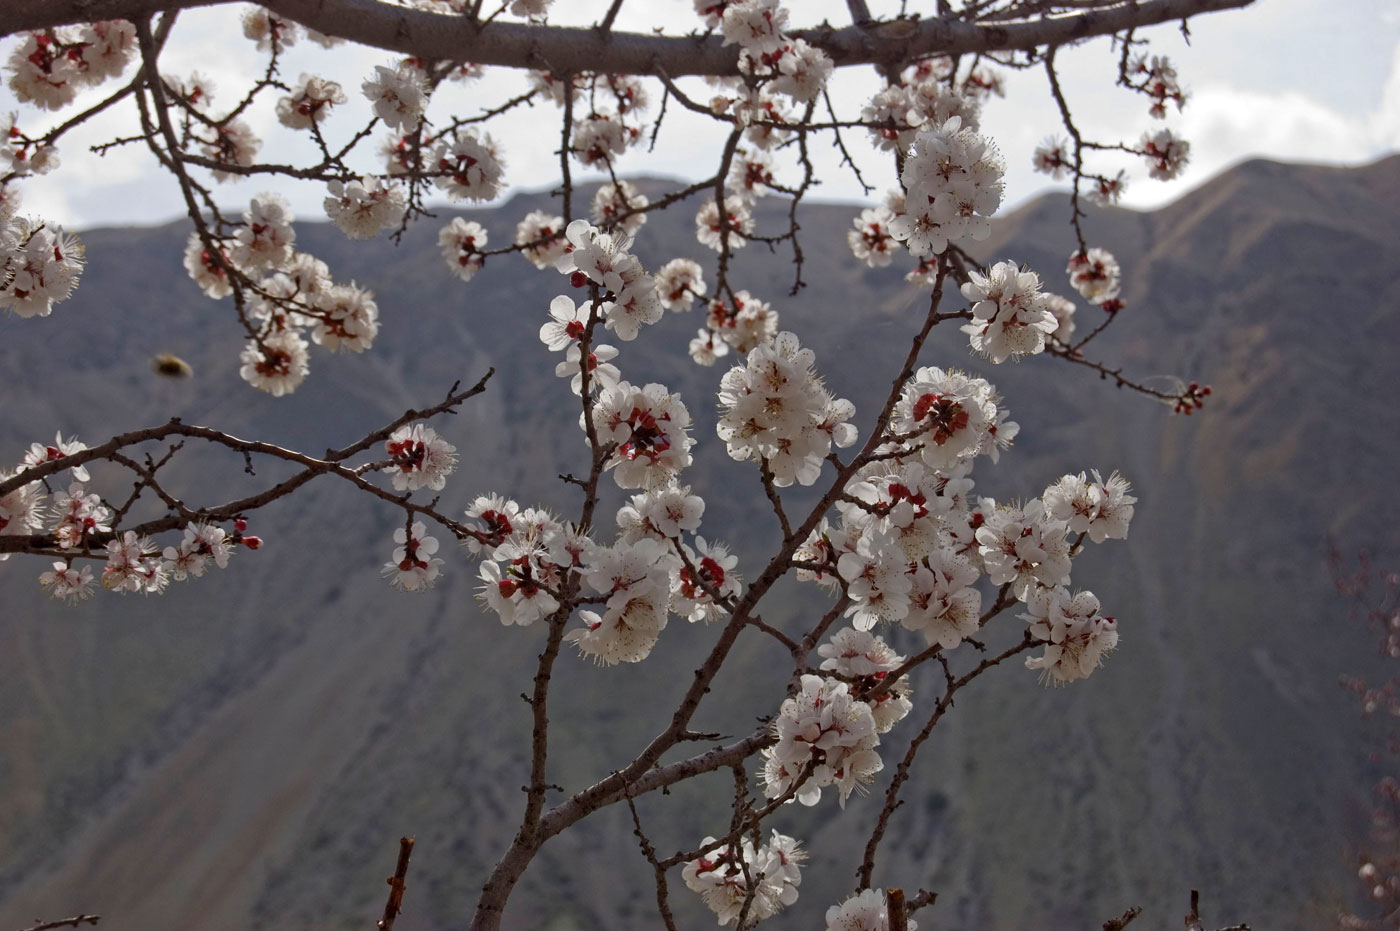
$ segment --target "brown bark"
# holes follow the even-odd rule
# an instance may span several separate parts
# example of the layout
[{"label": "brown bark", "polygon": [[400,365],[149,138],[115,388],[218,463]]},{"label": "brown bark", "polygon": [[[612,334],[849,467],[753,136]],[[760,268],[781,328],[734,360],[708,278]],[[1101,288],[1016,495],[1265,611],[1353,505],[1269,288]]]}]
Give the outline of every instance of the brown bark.
[{"label": "brown bark", "polygon": [[[323,33],[407,55],[524,68],[541,68],[562,74],[583,71],[653,75],[662,66],[670,76],[737,74],[737,47],[723,45],[721,36],[667,36],[499,22],[484,26],[466,16],[414,10],[376,0],[261,0],[265,8]],[[875,22],[838,28],[826,27],[792,32],[828,52],[837,66],[864,64],[890,65],[926,55],[982,53],[1044,47],[1248,5],[1254,0],[1142,0],[1131,3],[1109,3],[1072,13],[1021,22],[965,22],[955,17]],[[0,6],[0,35],[86,21],[119,18],[133,20],[158,12],[216,5],[229,0],[12,0]]]}]

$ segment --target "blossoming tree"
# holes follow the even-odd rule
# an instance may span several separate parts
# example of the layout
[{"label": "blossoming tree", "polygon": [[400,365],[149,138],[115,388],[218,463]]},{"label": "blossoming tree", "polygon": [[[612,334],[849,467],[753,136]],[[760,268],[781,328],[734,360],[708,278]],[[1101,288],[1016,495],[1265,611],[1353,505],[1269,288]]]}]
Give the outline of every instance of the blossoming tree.
[{"label": "blossoming tree", "polygon": [[[56,170],[64,134],[112,105],[134,101],[140,124],[112,145],[143,145],[179,185],[191,224],[184,268],[247,339],[237,365],[249,388],[286,396],[308,378],[313,345],[330,352],[369,352],[382,323],[374,296],[299,247],[288,202],[260,193],[240,210],[219,202],[220,181],[272,175],[323,187],[325,214],[351,239],[390,238],[426,218],[434,190],[453,201],[491,202],[509,178],[510,144],[486,130],[495,117],[528,102],[553,107],[560,182],[556,211],[521,216],[513,243],[491,243],[481,224],[455,218],[438,233],[446,273],[468,282],[488,262],[528,263],[559,282],[560,295],[536,311],[541,342],[558,354],[556,400],[577,412],[582,463],[578,511],[560,515],[512,499],[510,488],[485,489],[463,513],[443,513],[435,495],[451,479],[457,451],[430,423],[490,388],[488,377],[319,456],[176,420],[88,444],[59,435],[33,443],[0,477],[0,559],[32,562],[53,597],[80,603],[97,591],[158,593],[260,546],[249,515],[324,475],[339,479],[401,517],[383,571],[389,583],[408,592],[428,589],[443,572],[475,571],[485,609],[542,644],[525,698],[531,710],[530,765],[518,831],[485,881],[471,926],[498,928],[515,884],[547,841],[608,805],[629,806],[662,924],[674,929],[670,890],[678,879],[728,925],[750,928],[799,896],[803,843],[767,824],[784,804],[840,809],[854,790],[884,795],[848,889],[829,902],[828,929],[915,928],[911,915],[934,898],[878,886],[881,843],[922,747],[963,688],[1013,658],[1053,685],[1085,679],[1118,644],[1118,624],[1091,592],[1072,588],[1073,560],[1089,545],[1126,537],[1136,500],[1117,472],[1065,474],[1017,504],[976,494],[974,467],[1007,451],[1020,429],[994,385],[924,351],[934,327],[959,327],[971,351],[993,363],[1052,355],[1190,415],[1210,392],[1206,385],[1145,383],[1091,354],[1093,340],[1119,317],[1122,269],[1081,230],[1081,199],[1112,204],[1129,179],[1099,167],[1103,152],[1133,152],[1153,178],[1174,177],[1190,148],[1167,128],[1127,142],[1085,139],[1058,80],[1057,58],[1095,37],[1119,49],[1116,80],[1161,119],[1186,101],[1171,62],[1149,54],[1143,28],[1249,2],[1245,0],[940,0],[874,16],[864,0],[848,0],[850,25],[804,24],[778,0],[694,0],[694,19],[673,32],[628,35],[613,28],[625,0],[599,6],[597,21],[557,25],[549,0],[320,0],[269,0],[243,14],[254,78],[233,93],[161,66],[182,10],[210,0],[16,0],[0,11],[0,29],[11,35],[6,78],[25,109],[8,117],[0,158],[0,306],[21,318],[47,317],[78,285],[84,254],[75,236],[19,208],[25,177]],[[840,147],[859,182],[881,170],[890,189],[882,204],[859,212],[847,236],[853,263],[903,267],[928,298],[881,408],[863,413],[825,388],[816,356],[730,268],[734,254],[756,242],[791,249],[802,287],[798,205],[816,180],[807,146],[823,135]],[[709,648],[704,662],[678,684],[670,723],[606,777],[551,806],[551,671],[567,647],[602,666],[644,662],[674,617]],[[1061,133],[1030,152],[1007,153],[1073,185],[1068,285],[1083,303],[1044,289],[1042,271],[973,257],[1003,199],[1004,153],[979,131],[981,110],[1002,91],[1001,69],[1043,69]],[[698,307],[703,317],[688,352],[699,366],[717,366],[718,441],[768,498],[781,542],[765,563],[741,566],[689,484],[692,398],[627,379],[628,348],[664,315]],[[740,637],[769,637],[785,650],[787,698],[747,735],[720,743],[691,724]],[[723,147],[712,174],[651,200],[618,175],[630,153],[665,131],[667,105],[704,115]],[[237,500],[193,503],[166,478],[185,437],[295,465],[293,476]],[[693,847],[665,855],[650,841],[634,799],[724,769],[735,774],[729,823],[696,826]],[[349,41],[384,49],[386,59],[356,87],[279,67],[291,45]],[[697,253],[648,269],[631,252],[652,212],[693,210]],[[485,67],[521,70],[521,93],[468,115],[435,105],[445,85],[478,79]],[[789,574],[829,592],[826,613],[785,629],[763,620],[765,597]],[[284,131],[308,139],[314,156],[296,165],[264,161],[247,113],[272,106]],[[838,113],[826,87],[860,65],[875,67],[884,83],[859,112]],[[786,227],[760,230],[753,207],[764,196],[788,201]],[[858,166],[842,140],[866,134],[885,158]],[[914,696],[909,675],[922,666],[939,671],[941,694]],[[336,114],[358,93],[373,107],[367,123],[343,126]],[[609,480],[631,497],[613,516],[599,513],[600,487]],[[794,485],[820,489],[816,505],[796,513],[784,495]],[[587,206],[575,199],[579,171],[605,179]],[[882,735],[908,729],[903,756],[885,756]],[[406,853],[382,927],[394,923]],[[455,556],[440,547],[444,534],[463,546]]]},{"label": "blossoming tree", "polygon": [[[1400,817],[1400,782],[1393,774],[1393,766],[1387,766],[1384,775],[1375,785],[1369,835],[1356,853],[1357,878],[1374,904],[1371,909],[1342,910],[1337,917],[1336,927],[1350,931],[1366,931],[1395,927],[1400,919]],[[1400,660],[1400,574],[1379,570],[1365,551],[1359,554],[1355,571],[1345,565],[1340,551],[1333,545],[1328,558],[1337,593],[1346,600],[1351,621],[1362,621],[1379,640],[1374,641],[1377,653],[1387,661]],[[1384,719],[1400,717],[1400,680],[1392,674],[1384,680],[1357,675],[1342,675],[1341,685],[1356,696],[1363,717]],[[1391,726],[1386,726],[1384,741],[1376,740],[1369,754],[1376,763],[1395,753],[1400,744]]]}]

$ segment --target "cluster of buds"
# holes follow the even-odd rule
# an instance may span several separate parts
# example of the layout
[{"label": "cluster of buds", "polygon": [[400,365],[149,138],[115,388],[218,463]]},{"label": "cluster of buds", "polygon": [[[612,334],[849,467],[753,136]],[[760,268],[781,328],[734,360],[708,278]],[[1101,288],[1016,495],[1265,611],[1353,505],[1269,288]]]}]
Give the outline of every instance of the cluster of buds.
[{"label": "cluster of buds", "polygon": [[1175,413],[1190,415],[1204,406],[1204,399],[1212,394],[1212,389],[1210,385],[1202,385],[1197,382],[1193,381],[1188,384],[1183,392],[1174,402],[1173,409]]}]

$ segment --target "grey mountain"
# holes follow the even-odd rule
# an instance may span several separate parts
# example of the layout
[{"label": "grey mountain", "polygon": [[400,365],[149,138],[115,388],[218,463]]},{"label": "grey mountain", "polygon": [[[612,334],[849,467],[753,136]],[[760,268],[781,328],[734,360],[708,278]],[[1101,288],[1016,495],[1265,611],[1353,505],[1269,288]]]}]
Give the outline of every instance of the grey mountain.
[{"label": "grey mountain", "polygon": [[[1187,419],[1054,359],[990,368],[969,357],[962,333],[936,331],[925,361],[977,370],[997,383],[1023,433],[999,465],[978,472],[978,491],[1002,499],[1033,496],[1065,471],[1121,469],[1141,499],[1129,541],[1087,553],[1075,575],[1120,618],[1121,648],[1089,682],[1048,690],[1022,668],[997,669],[964,696],[930,743],[888,839],[877,883],[939,891],[926,927],[1089,928],[1137,903],[1156,924],[1174,923],[1197,887],[1212,919],[1277,928],[1316,927],[1351,889],[1348,845],[1365,827],[1364,731],[1335,679],[1364,662],[1366,646],[1344,625],[1323,564],[1326,542],[1398,555],[1393,347],[1400,345],[1400,158],[1353,170],[1248,162],[1158,212],[1097,211],[1087,219],[1090,242],[1110,246],[1127,269],[1126,309],[1093,350],[1131,374],[1175,374],[1215,385],[1207,410]],[[400,833],[417,835],[404,931],[464,927],[484,874],[515,830],[528,751],[523,690],[542,631],[505,628],[477,611],[473,567],[451,557],[440,586],[419,598],[391,592],[378,576],[395,516],[327,480],[253,518],[268,544],[219,573],[156,598],[104,596],[73,610],[46,602],[32,579],[42,567],[16,558],[0,568],[0,921],[98,911],[112,929],[365,928],[379,909]],[[438,426],[464,455],[442,501],[452,511],[487,489],[568,512],[577,494],[554,476],[586,467],[575,416],[536,331],[563,280],[496,259],[467,287],[446,276],[425,223],[398,249],[348,241],[324,225],[302,224],[299,244],[376,292],[385,323],[376,347],[361,357],[313,356],[311,378],[289,399],[264,398],[237,379],[238,336],[226,307],[204,300],[179,266],[186,226],[86,233],[89,263],[81,289],[47,321],[0,320],[0,436],[11,452],[58,429],[89,441],[174,416],[312,451],[339,444],[496,366],[488,391]],[[801,217],[807,289],[788,298],[794,267],[756,246],[739,255],[737,281],[773,303],[816,354],[831,390],[855,401],[863,433],[928,299],[892,269],[865,270],[850,260],[843,240],[853,209],[808,205]],[[647,664],[602,670],[568,655],[556,678],[554,778],[570,792],[607,774],[663,725],[676,676],[709,642],[706,630],[674,622]],[[511,928],[655,928],[648,871],[622,808],[550,842],[511,901]],[[696,489],[708,499],[705,532],[733,541],[749,573],[778,537],[753,469],[725,458],[709,401],[723,368],[697,369],[683,351],[699,320],[674,314],[623,353],[628,377],[681,390],[696,421]],[[798,903],[774,927],[811,927],[847,891],[879,798],[781,813],[781,826],[815,848]],[[1067,198],[1053,195],[1004,218],[980,254],[1029,264],[1057,291],[1070,245]],[[716,775],[638,808],[663,854],[725,829],[730,776]],[[747,670],[721,677],[697,725],[731,734],[748,731],[755,709],[776,709],[785,683],[754,676],[783,657],[758,637],[740,644]],[[180,477],[192,494],[241,495],[278,475],[194,450]],[[646,265],[698,252],[686,213],[652,219],[636,245]],[[498,243],[545,197],[524,196],[475,215]],[[814,591],[792,586],[768,621],[792,624],[822,604]],[[935,679],[918,679],[915,715],[889,736],[886,765],[904,748]],[[172,351],[196,369],[186,383],[155,378],[148,359]],[[714,921],[676,881],[673,897],[685,928]]]}]

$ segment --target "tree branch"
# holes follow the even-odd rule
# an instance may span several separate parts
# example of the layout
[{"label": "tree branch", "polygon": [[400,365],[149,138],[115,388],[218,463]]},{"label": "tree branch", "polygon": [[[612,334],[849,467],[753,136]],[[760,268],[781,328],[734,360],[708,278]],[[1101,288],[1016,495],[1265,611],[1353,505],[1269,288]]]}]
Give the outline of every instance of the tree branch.
[{"label": "tree branch", "polygon": [[904,757],[900,762],[886,794],[886,799],[865,849],[864,857],[858,872],[860,890],[870,888],[877,850],[889,823],[890,818],[899,803],[899,794],[908,776],[916,755],[953,702],[956,692],[987,670],[1034,646],[1036,642],[1028,632],[1021,641],[994,657],[984,660],[967,673],[956,679],[949,677],[946,689],[925,725],[912,741]]},{"label": "tree branch", "polygon": [[100,921],[100,916],[83,914],[74,917],[50,922],[44,922],[21,931],[50,931],[54,929],[65,927],[78,927],[84,923],[95,925]]},{"label": "tree branch", "polygon": [[[555,73],[593,72],[653,74],[661,60],[671,75],[738,75],[738,48],[722,45],[722,37],[658,36],[580,28],[507,23],[482,24],[464,16],[417,10],[377,0],[263,0],[262,5],[275,13],[328,35],[420,58],[471,61],[477,64],[529,68],[546,59]],[[965,22],[953,16],[791,31],[828,54],[837,66],[866,64],[895,65],[920,57],[1020,50],[1056,45],[1212,12],[1246,7],[1254,0],[1145,0],[1107,4],[1071,14],[992,24]],[[110,19],[138,20],[155,12],[219,5],[230,0],[11,0],[0,8],[0,35],[67,24]]]},{"label": "tree branch", "polygon": [[1133,906],[1124,911],[1122,915],[1117,918],[1110,919],[1103,924],[1102,931],[1122,931],[1126,926],[1140,915],[1142,909],[1137,906]]},{"label": "tree branch", "polygon": [[[382,441],[404,424],[448,411],[484,390],[493,369],[472,387],[458,391],[456,386],[441,403],[422,410],[409,410],[391,423],[338,450],[330,450],[320,459],[268,443],[249,441],[207,427],[185,424],[176,419],[162,425],[119,434],[106,442],[62,458],[29,467],[0,482],[0,495],[67,469],[96,460],[119,461],[120,449],[172,437],[197,437],[249,456],[256,453],[301,465],[303,470],[259,493],[212,507],[204,507],[154,518],[136,526],[113,526],[113,530],[84,536],[84,551],[53,551],[58,542],[54,534],[0,535],[0,553],[22,552],[80,556],[129,530],[143,536],[188,526],[191,513],[198,520],[214,521],[229,520],[285,496],[320,475],[332,474],[352,483],[359,489],[415,513],[430,517],[461,536],[473,533],[461,523],[438,513],[431,504],[418,504],[369,482],[356,470],[343,465],[345,460]],[[129,462],[141,476],[148,471]],[[118,512],[123,515],[132,501]]]},{"label": "tree branch", "polygon": [[383,917],[377,923],[377,928],[381,931],[392,931],[395,920],[402,910],[402,901],[406,886],[405,879],[414,843],[414,838],[404,836],[400,841],[400,848],[395,873],[386,880],[391,888],[384,910]]}]

